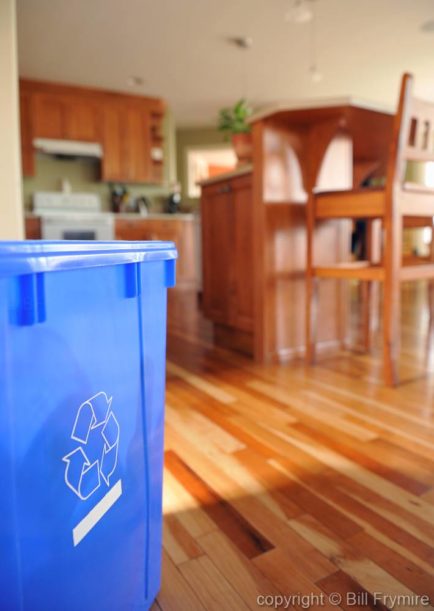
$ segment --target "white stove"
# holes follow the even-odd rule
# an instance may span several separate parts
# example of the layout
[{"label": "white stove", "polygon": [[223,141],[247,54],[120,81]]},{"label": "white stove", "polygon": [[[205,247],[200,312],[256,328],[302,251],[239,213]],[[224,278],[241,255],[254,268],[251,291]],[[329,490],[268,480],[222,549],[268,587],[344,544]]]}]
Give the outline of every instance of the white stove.
[{"label": "white stove", "polygon": [[49,192],[39,192],[34,194],[33,201],[33,209],[35,214],[41,217],[42,238],[49,240],[98,240],[105,241],[114,239],[114,220],[112,214],[101,212],[101,202],[99,196],[95,194],[81,193]]}]

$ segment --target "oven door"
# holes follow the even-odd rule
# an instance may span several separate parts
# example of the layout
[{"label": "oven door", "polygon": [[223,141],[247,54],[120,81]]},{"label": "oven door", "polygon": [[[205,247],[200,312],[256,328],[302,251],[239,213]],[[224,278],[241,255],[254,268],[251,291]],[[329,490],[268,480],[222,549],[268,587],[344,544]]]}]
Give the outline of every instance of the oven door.
[{"label": "oven door", "polygon": [[47,215],[42,217],[42,238],[48,240],[94,240],[105,241],[114,239],[114,224],[112,215],[108,214],[106,215],[102,214],[97,216],[80,214],[82,215]]}]

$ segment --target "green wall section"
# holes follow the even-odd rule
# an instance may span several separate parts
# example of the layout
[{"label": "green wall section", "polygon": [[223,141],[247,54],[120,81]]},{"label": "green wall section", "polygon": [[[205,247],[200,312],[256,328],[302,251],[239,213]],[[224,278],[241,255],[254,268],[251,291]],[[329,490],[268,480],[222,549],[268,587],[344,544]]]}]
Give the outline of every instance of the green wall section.
[{"label": "green wall section", "polygon": [[[41,154],[36,155],[36,172],[35,177],[23,179],[23,193],[25,210],[31,210],[33,193],[39,191],[60,191],[62,178],[67,179],[71,185],[72,191],[77,192],[95,193],[99,195],[102,203],[103,210],[111,210],[109,201],[110,191],[109,183],[100,182],[100,164],[98,160],[85,159],[67,160]],[[161,211],[169,189],[165,186],[133,184],[126,185],[132,197],[144,195],[150,200],[153,211]]]},{"label": "green wall section", "polygon": [[425,180],[425,163],[421,162],[413,161],[408,161],[406,167],[405,180],[409,182],[419,183],[420,184],[424,184]]},{"label": "green wall section", "polygon": [[214,127],[203,127],[199,128],[179,128],[176,133],[177,151],[177,158],[176,163],[178,180],[181,184],[183,205],[189,208],[196,208],[198,205],[198,199],[189,199],[187,193],[187,152],[189,148],[200,147],[205,147],[209,145],[221,144],[227,142],[225,136]]}]

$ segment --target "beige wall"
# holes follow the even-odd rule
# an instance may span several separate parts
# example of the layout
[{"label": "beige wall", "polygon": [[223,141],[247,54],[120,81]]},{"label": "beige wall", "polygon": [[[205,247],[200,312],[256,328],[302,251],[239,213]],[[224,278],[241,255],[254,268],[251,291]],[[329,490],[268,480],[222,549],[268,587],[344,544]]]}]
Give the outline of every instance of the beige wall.
[{"label": "beige wall", "polygon": [[23,217],[21,191],[21,174],[19,128],[18,79],[16,37],[16,17],[14,0],[0,0],[0,143],[0,239],[21,239],[23,235]]}]

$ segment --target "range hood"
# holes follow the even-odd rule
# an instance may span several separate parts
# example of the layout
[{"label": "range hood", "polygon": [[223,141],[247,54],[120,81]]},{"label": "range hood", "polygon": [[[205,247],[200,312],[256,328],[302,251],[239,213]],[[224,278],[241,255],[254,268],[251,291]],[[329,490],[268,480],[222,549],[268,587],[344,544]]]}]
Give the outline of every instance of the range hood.
[{"label": "range hood", "polygon": [[68,140],[37,138],[33,142],[34,148],[38,151],[51,155],[71,157],[83,157],[102,158],[103,152],[102,146],[99,143]]}]

